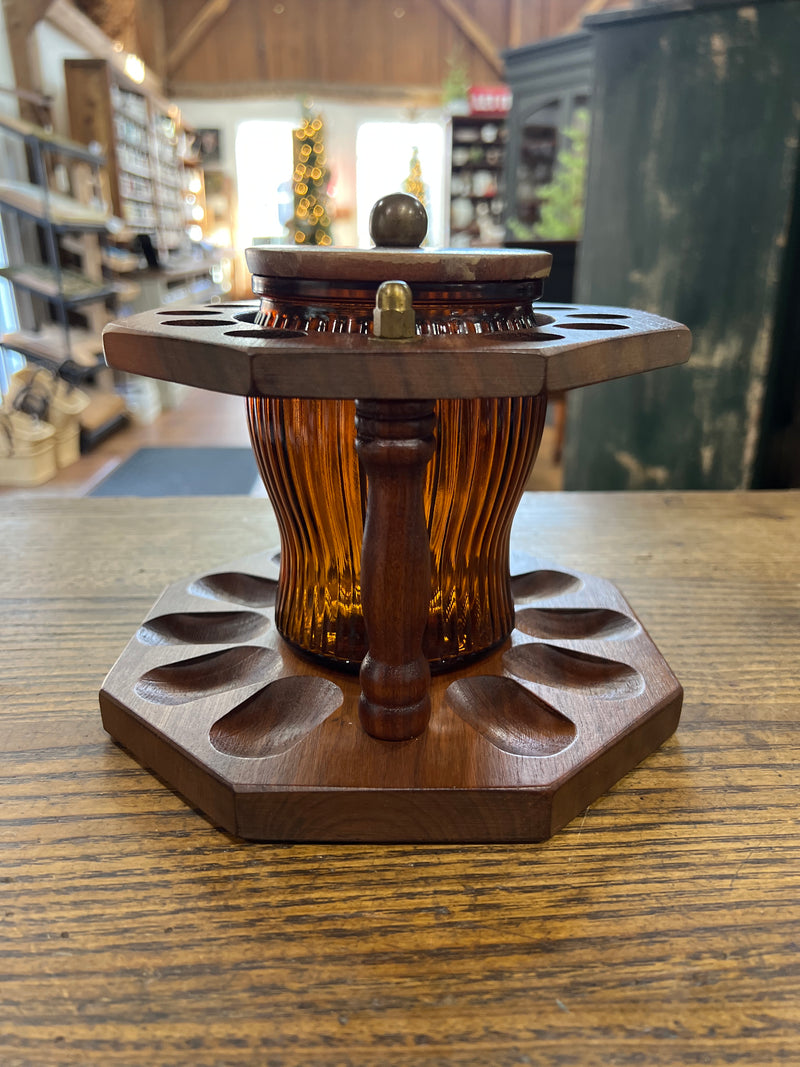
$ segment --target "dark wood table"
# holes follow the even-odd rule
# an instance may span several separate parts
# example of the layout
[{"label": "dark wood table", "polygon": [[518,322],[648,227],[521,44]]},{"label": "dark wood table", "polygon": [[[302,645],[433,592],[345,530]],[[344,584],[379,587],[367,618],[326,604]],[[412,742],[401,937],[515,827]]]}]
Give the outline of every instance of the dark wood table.
[{"label": "dark wood table", "polygon": [[4,1064],[132,1064],[419,1065],[789,1063],[800,1055],[800,831],[798,827],[800,740],[800,493],[527,495],[517,517],[514,544],[618,582],[687,691],[678,734],[553,839],[539,846],[280,846],[244,843],[219,832],[112,743],[101,728],[96,695],[103,678],[164,585],[178,577],[272,545],[278,537],[268,504],[248,499],[7,501],[0,517],[0,663],[2,778],[0,848],[0,1062]]}]

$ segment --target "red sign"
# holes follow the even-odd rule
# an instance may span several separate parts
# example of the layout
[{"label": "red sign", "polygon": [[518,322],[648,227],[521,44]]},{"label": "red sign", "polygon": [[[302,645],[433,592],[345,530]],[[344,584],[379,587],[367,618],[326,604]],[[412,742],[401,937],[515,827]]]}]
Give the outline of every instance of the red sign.
[{"label": "red sign", "polygon": [[474,115],[506,115],[510,109],[512,98],[511,90],[507,85],[500,84],[496,85],[475,85],[470,87],[468,91],[468,98],[470,113]]}]

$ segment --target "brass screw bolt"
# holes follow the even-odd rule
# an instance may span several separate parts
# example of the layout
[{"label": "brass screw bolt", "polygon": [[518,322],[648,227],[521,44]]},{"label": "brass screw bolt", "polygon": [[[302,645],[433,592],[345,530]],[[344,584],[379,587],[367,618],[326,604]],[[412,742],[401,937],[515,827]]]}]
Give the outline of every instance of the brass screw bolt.
[{"label": "brass screw bolt", "polygon": [[391,280],[383,283],[378,287],[373,315],[373,330],[375,338],[394,339],[406,339],[416,336],[415,321],[415,312],[413,307],[411,290],[407,283],[399,280]]}]

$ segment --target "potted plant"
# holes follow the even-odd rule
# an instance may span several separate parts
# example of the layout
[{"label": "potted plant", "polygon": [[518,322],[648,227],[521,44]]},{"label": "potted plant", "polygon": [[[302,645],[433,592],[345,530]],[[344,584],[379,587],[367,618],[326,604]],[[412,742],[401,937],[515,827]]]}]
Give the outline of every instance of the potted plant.
[{"label": "potted plant", "polygon": [[563,132],[563,146],[558,155],[557,168],[552,181],[540,187],[536,192],[540,201],[539,220],[532,226],[526,226],[517,219],[510,219],[507,225],[512,238],[505,243],[509,247],[529,247],[533,245],[554,255],[552,269],[546,285],[546,298],[553,302],[572,302],[573,297],[577,247],[583,228],[588,151],[589,111],[585,108],[576,110],[571,124]]}]

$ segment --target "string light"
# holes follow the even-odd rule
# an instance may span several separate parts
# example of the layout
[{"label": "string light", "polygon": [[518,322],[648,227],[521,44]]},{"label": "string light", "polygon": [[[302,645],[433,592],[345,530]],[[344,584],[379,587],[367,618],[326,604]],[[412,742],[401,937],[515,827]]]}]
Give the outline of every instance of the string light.
[{"label": "string light", "polygon": [[[307,112],[294,132],[294,165],[292,177],[292,185],[295,206],[294,217],[289,226],[295,245],[312,244],[326,246],[332,244],[329,228],[332,221],[327,210],[326,197],[329,193],[328,184],[328,172],[325,162],[324,123],[320,117],[311,115]],[[308,109],[312,105],[307,100],[304,106]]]}]

